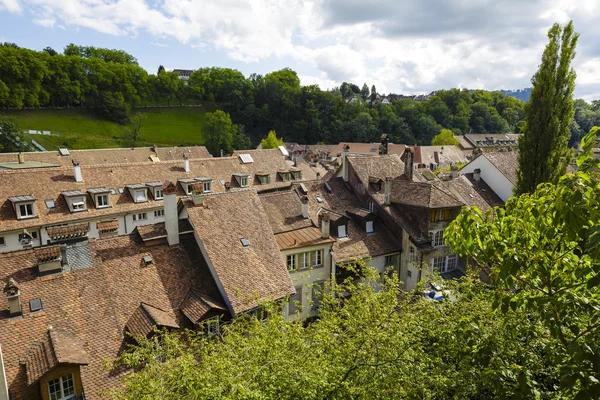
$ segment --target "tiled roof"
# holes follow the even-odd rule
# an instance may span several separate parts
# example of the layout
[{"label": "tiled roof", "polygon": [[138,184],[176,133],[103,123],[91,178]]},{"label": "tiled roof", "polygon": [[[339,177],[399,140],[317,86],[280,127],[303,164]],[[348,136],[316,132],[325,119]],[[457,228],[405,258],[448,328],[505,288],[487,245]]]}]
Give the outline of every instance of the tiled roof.
[{"label": "tiled roof", "polygon": [[118,231],[119,225],[119,223],[117,219],[112,219],[103,221],[97,223],[97,230],[101,233],[114,232]]},{"label": "tiled roof", "polygon": [[[257,171],[267,171],[270,177],[270,184],[260,185],[259,179],[253,176],[248,180],[248,186],[263,190],[289,186],[291,182],[282,182],[278,179],[276,171],[282,168],[289,170],[292,166],[292,162],[284,158],[278,150],[261,150],[253,153],[254,163],[244,164],[236,157],[197,159],[189,159],[191,173],[185,174],[182,160],[169,161],[158,163],[139,163],[96,165],[80,164],[84,183],[75,183],[72,166],[39,170],[0,171],[0,232],[84,219],[106,216],[116,213],[149,210],[162,207],[162,201],[155,201],[150,194],[147,202],[135,204],[127,189],[122,194],[116,189],[124,187],[129,184],[170,181],[175,182],[179,179],[192,179],[203,176],[213,178],[212,192],[225,192],[225,183],[230,182],[234,173],[243,173],[252,175]],[[111,207],[96,209],[88,199],[88,210],[72,214],[61,192],[79,190],[83,191],[86,187],[114,189],[114,195],[108,195]],[[17,220],[14,208],[6,199],[27,194],[36,199],[37,218]],[[317,176],[307,163],[299,161],[298,166],[302,171],[302,179],[313,179]],[[43,201],[53,199],[55,207],[49,210]],[[180,197],[186,195],[178,184],[177,192]]]},{"label": "tiled roof", "polygon": [[280,250],[286,250],[288,249],[305,247],[334,242],[334,238],[322,238],[321,230],[313,226],[310,227],[302,228],[291,231],[279,233],[275,235],[275,238]]},{"label": "tiled roof", "polygon": [[[144,241],[166,237],[167,233],[165,225],[165,222],[160,222],[158,223],[140,226],[137,226],[136,229],[141,237]],[[193,228],[187,219],[179,219],[178,224],[179,234],[188,233],[193,232]]]},{"label": "tiled roof", "polygon": [[66,225],[47,228],[48,235],[50,238],[55,240],[60,239],[66,239],[79,237],[84,236],[89,232],[89,223],[78,223],[76,224]]},{"label": "tiled roof", "polygon": [[384,178],[389,177],[394,179],[403,177],[404,175],[405,165],[400,156],[395,154],[393,155],[388,155],[368,157],[347,157],[350,165],[364,185],[367,186],[370,178],[386,179]]},{"label": "tiled roof", "polygon": [[468,162],[466,155],[457,147],[452,145],[447,145],[445,146],[414,146],[419,148],[419,161],[415,154],[415,163],[428,165],[432,163],[437,164],[464,163]]},{"label": "tiled roof", "polygon": [[[501,133],[497,134],[465,134],[464,137],[467,140],[475,147],[504,146],[516,146],[521,135],[519,134],[510,134]],[[517,143],[512,143],[513,140]]]},{"label": "tiled roof", "polygon": [[25,356],[22,362],[25,366],[27,375],[27,382],[29,386],[34,383],[41,377],[59,364],[71,364],[86,365],[90,361],[84,346],[84,342],[75,335],[69,332],[56,330],[50,327],[41,340],[27,349]]},{"label": "tiled roof", "polygon": [[[327,181],[332,190],[331,194],[326,190],[322,182],[311,182],[305,183],[309,190],[309,214],[315,225],[319,224],[318,212],[322,209],[332,210],[335,214],[343,216],[348,219],[348,239],[338,240],[332,246],[334,259],[339,262],[368,257],[373,257],[396,252],[401,250],[401,245],[397,238],[382,225],[379,221],[375,221],[374,226],[375,234],[366,234],[366,226],[360,226],[345,210],[360,207],[360,202],[353,193],[349,191],[341,178],[337,178]],[[318,195],[322,202],[318,203],[314,195]]]},{"label": "tiled roof", "polygon": [[[407,180],[394,180],[392,183],[392,203],[402,204],[412,206],[428,208],[455,208],[462,207],[463,203],[439,182],[435,181],[430,183],[406,181]],[[382,189],[379,193],[373,194],[379,201],[383,203],[384,197],[384,193]]]},{"label": "tiled roof", "polygon": [[[379,155],[379,151],[380,143],[357,143],[341,142],[331,150],[332,156],[336,156],[341,154],[344,150],[345,146],[349,146],[349,153],[356,155]],[[400,144],[388,144],[388,154],[395,154],[401,156],[406,148],[406,145]]]},{"label": "tiled roof", "polygon": [[517,185],[518,155],[518,151],[508,151],[506,152],[486,152],[480,156],[487,158],[513,185]]},{"label": "tiled roof", "polygon": [[505,204],[481,178],[479,182],[474,181],[471,173],[463,175],[442,183],[447,186],[449,190],[462,200],[466,205],[478,207],[484,214],[490,207],[501,206]]},{"label": "tiled roof", "polygon": [[35,248],[34,250],[37,260],[40,262],[57,259],[61,254],[61,245],[56,245],[54,246],[46,246]]},{"label": "tiled roof", "polygon": [[190,290],[190,291],[181,305],[181,310],[186,317],[193,323],[197,323],[212,310],[217,310],[221,312],[226,310],[224,305],[204,294]]},{"label": "tiled roof", "polygon": [[265,211],[272,229],[276,233],[313,226],[312,221],[302,216],[301,204],[300,199],[296,191],[290,190],[260,195],[260,199]]},{"label": "tiled roof", "polygon": [[[71,166],[73,161],[79,162],[83,165],[94,165],[145,162],[152,163],[150,156],[157,156],[160,162],[178,160],[182,160],[184,153],[191,159],[200,158],[211,158],[210,154],[204,146],[190,146],[186,147],[158,147],[155,152],[152,147],[122,148],[102,149],[80,150],[70,150],[70,156],[61,156],[58,151],[38,152],[28,152],[22,153],[25,161],[34,161],[58,164],[64,166]],[[0,153],[0,163],[11,162],[18,162],[18,153]]]},{"label": "tiled roof", "polygon": [[[35,252],[31,249],[0,254],[0,282],[6,282],[11,277],[17,281],[20,289],[23,314],[22,318],[9,318],[7,311],[0,312],[0,333],[8,386],[14,400],[40,400],[39,388],[35,385],[28,386],[28,378],[21,363],[26,358],[27,350],[44,338],[50,325],[58,332],[68,332],[82,342],[90,364],[81,366],[82,381],[87,399],[100,399],[99,392],[110,390],[120,383],[127,371],[121,370],[112,373],[104,368],[104,360],[115,358],[125,346],[125,326],[142,302],[168,312],[180,327],[185,320],[179,308],[189,291],[193,288],[215,299],[221,298],[210,272],[204,265],[195,241],[182,238],[180,245],[173,246],[161,245],[146,248],[136,234],[97,240],[89,242],[89,249],[94,257],[94,266],[73,271],[38,277]],[[27,305],[33,298],[40,298],[44,310],[32,313]],[[143,264],[142,257],[146,255],[151,255],[154,261],[150,267]],[[59,360],[74,361],[59,350]]]},{"label": "tiled roof", "polygon": [[179,326],[175,319],[173,314],[147,304],[141,303],[140,305],[130,318],[126,325],[126,329],[135,337],[148,337],[155,327],[160,328],[164,327],[169,328],[179,328]]},{"label": "tiled roof", "polygon": [[[194,207],[191,201],[186,201],[187,211],[191,222],[216,275],[235,314],[248,311],[258,306],[263,299],[279,299],[295,292],[285,264],[273,235],[267,216],[256,192],[252,190],[242,190],[229,193],[205,196],[203,207]],[[240,240],[247,239],[249,247],[243,247]]]}]

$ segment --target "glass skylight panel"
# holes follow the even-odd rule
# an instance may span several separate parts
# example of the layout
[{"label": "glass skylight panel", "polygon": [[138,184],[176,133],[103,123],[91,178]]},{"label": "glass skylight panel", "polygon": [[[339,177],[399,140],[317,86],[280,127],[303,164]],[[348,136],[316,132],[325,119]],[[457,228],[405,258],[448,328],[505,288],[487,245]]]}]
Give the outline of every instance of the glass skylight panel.
[{"label": "glass skylight panel", "polygon": [[55,208],[55,204],[54,200],[48,199],[50,200],[45,200],[45,203],[48,209],[52,209]]}]

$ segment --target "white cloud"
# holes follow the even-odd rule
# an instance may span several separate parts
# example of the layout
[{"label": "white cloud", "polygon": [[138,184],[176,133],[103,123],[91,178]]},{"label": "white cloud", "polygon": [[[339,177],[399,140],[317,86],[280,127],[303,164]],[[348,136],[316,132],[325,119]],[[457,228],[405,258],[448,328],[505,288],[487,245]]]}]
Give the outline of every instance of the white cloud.
[{"label": "white cloud", "polygon": [[497,2],[492,0],[448,2],[444,0],[382,0],[368,4],[361,0],[311,0],[291,2],[287,0],[222,0],[217,2],[198,0],[165,0],[158,2],[139,0],[0,0],[2,7],[12,12],[21,12],[24,7],[35,16],[35,23],[46,27],[89,28],[109,35],[134,37],[146,33],[152,36],[151,43],[162,48],[162,41],[171,38],[202,51],[215,51],[227,54],[230,59],[248,63],[267,62],[274,58],[303,64],[302,83],[317,83],[323,88],[336,86],[345,81],[374,84],[380,92],[411,93],[426,92],[441,88],[461,87],[493,89],[526,87],[540,60],[548,29],[553,21],[564,22],[574,18],[576,30],[582,34],[574,66],[579,72],[578,91],[588,96],[600,95],[596,70],[600,61],[600,6],[596,0],[542,0]]},{"label": "white cloud", "polygon": [[153,41],[149,43],[151,44],[158,47],[164,47],[162,48],[168,47],[168,45],[163,43]]}]

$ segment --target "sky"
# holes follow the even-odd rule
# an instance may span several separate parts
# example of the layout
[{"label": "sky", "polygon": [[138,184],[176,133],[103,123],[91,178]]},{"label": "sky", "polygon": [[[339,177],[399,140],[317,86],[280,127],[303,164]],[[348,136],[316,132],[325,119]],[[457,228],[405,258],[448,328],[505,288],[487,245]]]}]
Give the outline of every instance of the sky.
[{"label": "sky", "polygon": [[158,67],[188,69],[215,66],[238,69],[247,76],[252,73],[265,74],[288,66],[297,72],[303,85],[317,84],[323,89],[335,87],[344,81],[376,87],[379,93],[417,94],[456,87],[489,90],[526,88],[539,65],[549,29],[554,22],[563,24],[572,19],[580,37],[573,65],[577,73],[576,96],[587,100],[600,99],[600,0],[302,0],[0,0],[0,42],[13,42],[20,46],[39,50],[49,46],[60,52],[69,43],[121,49],[131,53],[148,72],[155,73]]}]

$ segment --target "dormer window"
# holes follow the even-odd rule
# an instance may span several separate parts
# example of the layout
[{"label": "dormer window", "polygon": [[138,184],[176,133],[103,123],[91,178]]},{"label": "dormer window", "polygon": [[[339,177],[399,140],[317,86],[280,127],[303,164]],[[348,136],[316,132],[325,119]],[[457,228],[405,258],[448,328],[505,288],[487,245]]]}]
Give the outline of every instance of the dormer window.
[{"label": "dormer window", "polygon": [[281,170],[277,172],[278,173],[283,181],[289,181],[290,179],[290,173],[289,171]]},{"label": "dormer window", "polygon": [[153,182],[149,183],[146,183],[146,185],[152,193],[154,200],[162,200],[164,197],[163,189],[162,184],[161,182]]},{"label": "dormer window", "polygon": [[110,207],[110,203],[109,194],[111,194],[111,190],[107,188],[92,188],[87,190],[87,192],[90,193],[95,204],[96,208],[105,208]]},{"label": "dormer window", "polygon": [[62,192],[66,202],[71,212],[78,212],[83,211],[87,209],[87,205],[85,200],[86,196],[84,192],[77,190],[72,191]]},{"label": "dormer window", "polygon": [[147,194],[147,189],[146,185],[142,184],[136,184],[132,185],[128,185],[126,186],[130,192],[131,195],[135,203],[142,203],[148,201]]},{"label": "dormer window", "polygon": [[270,175],[266,173],[262,172],[257,172],[256,175],[261,185],[268,184],[270,183]]},{"label": "dormer window", "polygon": [[164,198],[164,193],[162,188],[158,189],[157,188],[154,192],[154,196],[155,200],[160,200]]},{"label": "dormer window", "polygon": [[247,174],[233,174],[234,179],[235,179],[240,187],[248,187],[249,179],[249,175]]},{"label": "dormer window", "polygon": [[346,238],[348,237],[346,227],[346,225],[339,225],[338,228],[338,238]]},{"label": "dormer window", "polygon": [[373,221],[366,221],[366,232],[367,234],[374,233],[374,225]]},{"label": "dormer window", "polygon": [[36,216],[36,208],[35,204],[36,198],[30,195],[23,196],[19,196],[9,197],[9,201],[13,204],[14,209],[18,219],[23,219],[32,218]]},{"label": "dormer window", "polygon": [[97,195],[96,198],[96,202],[97,208],[109,207],[109,202],[107,193],[102,195]]},{"label": "dormer window", "polygon": [[290,170],[290,174],[291,178],[295,180],[299,180],[302,179],[302,175],[301,170],[297,169],[298,168],[294,168]]},{"label": "dormer window", "polygon": [[207,182],[203,182],[203,192],[211,192],[212,188],[212,182],[210,181],[205,181]]}]

